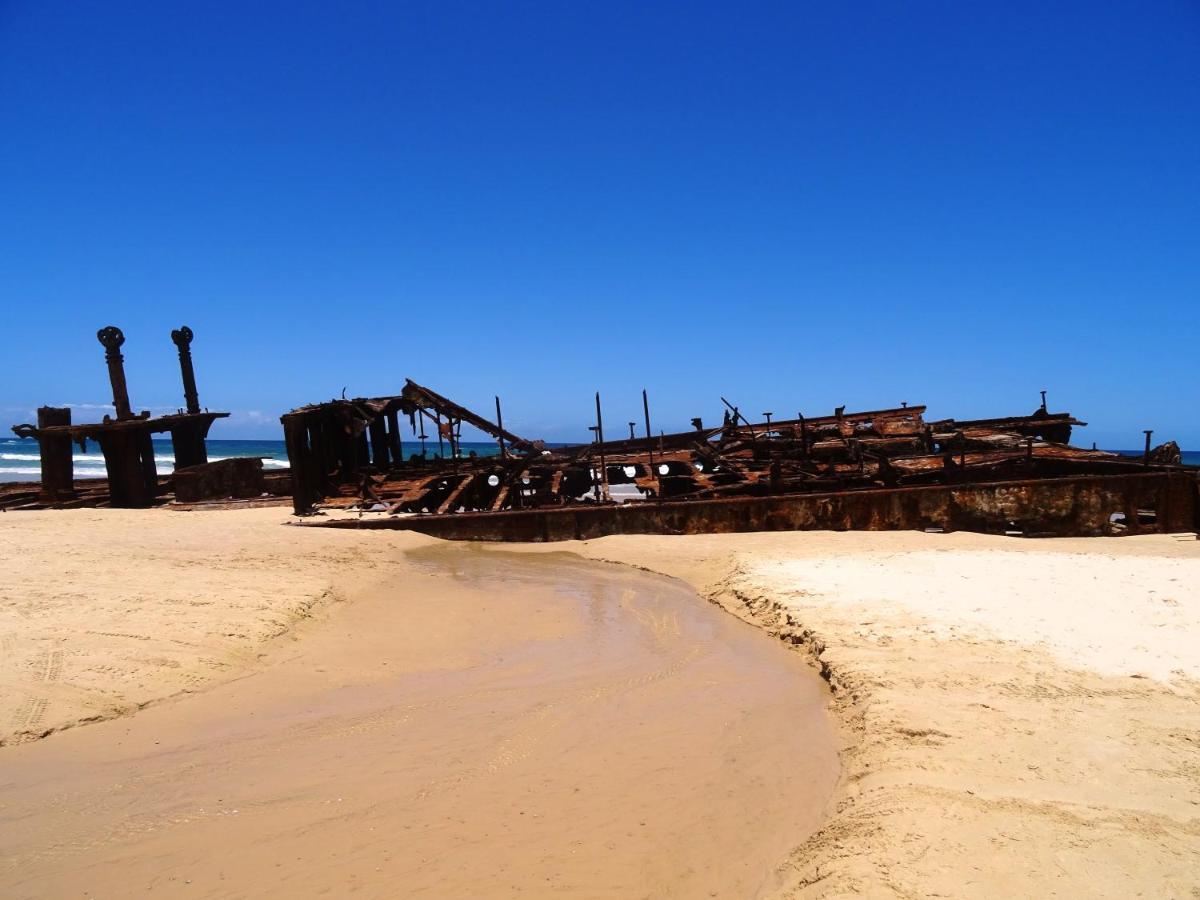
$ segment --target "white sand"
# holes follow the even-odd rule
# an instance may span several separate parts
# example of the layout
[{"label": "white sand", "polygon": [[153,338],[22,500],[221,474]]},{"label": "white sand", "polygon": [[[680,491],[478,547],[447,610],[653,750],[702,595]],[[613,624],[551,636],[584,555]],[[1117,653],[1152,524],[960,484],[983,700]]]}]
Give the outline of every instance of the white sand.
[{"label": "white sand", "polygon": [[779,560],[750,563],[743,571],[748,579],[787,585],[788,590],[820,595],[826,603],[869,604],[885,615],[909,614],[922,620],[913,626],[944,640],[967,630],[979,637],[1047,649],[1066,665],[1087,668],[1101,674],[1150,677],[1166,681],[1183,677],[1200,678],[1200,558],[1183,559],[1106,556],[1095,554],[996,551],[931,550],[891,554],[866,554],[825,559]]},{"label": "white sand", "polygon": [[165,510],[82,510],[8,513],[0,515],[0,745],[28,740],[65,727],[129,713],[146,704],[241,675],[255,665],[272,640],[343,593],[354,579],[393,569],[382,548],[419,545],[430,540],[410,533],[363,541],[338,532],[283,528],[287,512],[276,507],[228,512],[173,512]]}]

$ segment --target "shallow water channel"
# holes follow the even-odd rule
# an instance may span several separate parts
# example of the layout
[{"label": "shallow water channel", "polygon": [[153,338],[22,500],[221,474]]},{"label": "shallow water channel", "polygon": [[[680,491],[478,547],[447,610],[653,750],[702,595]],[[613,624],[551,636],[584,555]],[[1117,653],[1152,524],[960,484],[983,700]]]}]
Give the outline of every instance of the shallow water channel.
[{"label": "shallow water channel", "polygon": [[838,773],[825,686],[798,654],[706,602],[677,581],[564,554],[527,554],[452,544],[411,552],[399,582],[362,587],[271,653],[266,666],[247,677],[116,720],[63,732],[40,742],[0,749],[0,893],[7,897],[126,896],[151,891],[188,897],[360,895],[370,897],[755,897],[775,888],[777,864],[820,824]]}]

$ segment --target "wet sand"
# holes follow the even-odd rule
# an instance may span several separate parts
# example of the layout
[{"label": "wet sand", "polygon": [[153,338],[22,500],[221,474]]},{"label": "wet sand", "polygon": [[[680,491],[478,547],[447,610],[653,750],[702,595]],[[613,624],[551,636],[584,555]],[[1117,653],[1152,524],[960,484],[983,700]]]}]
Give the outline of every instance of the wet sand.
[{"label": "wet sand", "polygon": [[301,624],[257,672],[137,713],[3,749],[0,890],[6,897],[127,896],[150,891],[192,897],[347,895],[437,897],[490,896],[753,897],[780,887],[777,865],[822,822],[837,778],[836,742],[826,715],[826,688],[802,657],[703,601],[678,581],[560,554],[531,556],[455,545],[411,550],[404,565]]},{"label": "wet sand", "polygon": [[1034,540],[967,534],[812,532],[674,537],[618,536],[564,546],[585,556],[622,561],[682,577],[708,597],[818,659],[834,690],[833,712],[843,724],[842,781],[830,819],[792,858],[790,883],[782,896],[807,900],[830,897],[1200,897],[1200,542],[1192,535],[1151,535],[1119,538]]}]

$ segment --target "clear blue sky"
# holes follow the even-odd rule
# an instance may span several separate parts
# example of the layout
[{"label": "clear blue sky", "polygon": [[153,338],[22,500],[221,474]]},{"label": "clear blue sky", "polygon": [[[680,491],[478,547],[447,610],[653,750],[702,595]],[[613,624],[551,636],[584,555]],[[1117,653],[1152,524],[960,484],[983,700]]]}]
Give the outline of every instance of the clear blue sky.
[{"label": "clear blue sky", "polygon": [[0,384],[5,429],[41,403],[102,404],[110,400],[97,327],[122,326],[134,408],[181,406],[171,328],[191,324],[202,403],[236,413],[214,437],[274,437],[281,410],[338,395],[395,393],[408,375],[485,412],[499,392],[514,430],[551,439],[583,439],[597,388],[613,430],[640,412],[640,388],[650,388],[657,426],[682,429],[693,414],[717,421],[722,393],[749,411],[788,414],[926,402],[932,415],[965,417],[1032,412],[1040,390],[1091,424],[1078,441],[1137,448],[1142,427],[1200,448],[1200,5],[1194,2],[694,3],[73,3],[0,1],[0,296],[6,329]]}]

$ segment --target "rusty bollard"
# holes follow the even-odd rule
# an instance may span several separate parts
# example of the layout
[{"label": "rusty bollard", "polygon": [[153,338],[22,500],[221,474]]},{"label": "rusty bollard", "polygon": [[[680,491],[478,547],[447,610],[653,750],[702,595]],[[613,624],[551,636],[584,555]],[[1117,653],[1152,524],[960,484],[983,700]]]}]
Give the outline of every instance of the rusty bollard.
[{"label": "rusty bollard", "polygon": [[123,356],[119,350],[125,341],[125,337],[119,328],[110,325],[99,330],[96,335],[106,351],[105,356],[113,393],[113,402],[118,420],[131,419],[132,415],[123,365]]},{"label": "rusty bollard", "polygon": [[194,336],[192,330],[184,324],[180,329],[171,331],[172,342],[177,346],[183,384],[185,401],[187,412],[191,414],[196,414],[200,412],[200,408],[190,348]]}]

